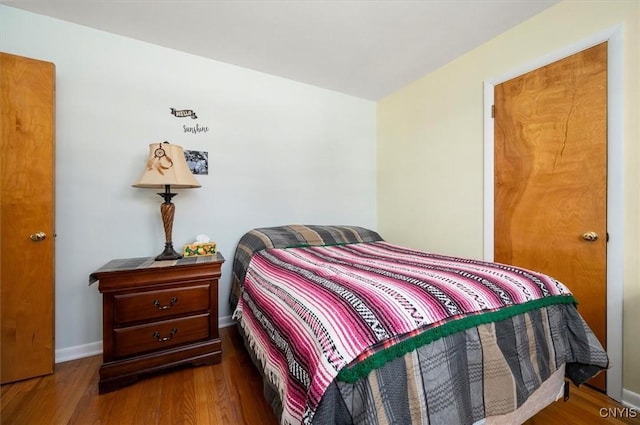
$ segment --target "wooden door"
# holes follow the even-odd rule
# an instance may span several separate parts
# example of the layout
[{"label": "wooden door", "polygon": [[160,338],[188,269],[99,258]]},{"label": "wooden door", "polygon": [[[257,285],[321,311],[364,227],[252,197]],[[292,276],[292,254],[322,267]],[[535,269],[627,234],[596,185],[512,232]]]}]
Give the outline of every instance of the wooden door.
[{"label": "wooden door", "polygon": [[[607,110],[607,42],[526,74],[495,87],[495,106],[494,257],[495,261],[517,265],[550,274],[567,285],[579,302],[578,309],[602,344],[606,347],[606,290]],[[601,374],[589,383],[605,391],[605,375]]]},{"label": "wooden door", "polygon": [[54,64],[8,54],[0,53],[1,133],[0,148],[0,203],[1,353],[1,384],[52,373],[54,362],[54,71]]}]

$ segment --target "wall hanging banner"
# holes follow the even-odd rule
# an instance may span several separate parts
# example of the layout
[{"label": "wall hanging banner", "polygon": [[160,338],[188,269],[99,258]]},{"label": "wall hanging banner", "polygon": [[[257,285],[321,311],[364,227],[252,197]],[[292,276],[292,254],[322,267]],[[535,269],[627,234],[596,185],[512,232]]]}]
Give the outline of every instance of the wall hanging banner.
[{"label": "wall hanging banner", "polygon": [[186,110],[178,110],[174,108],[170,108],[171,112],[171,114],[179,118],[187,117],[191,117],[192,119],[196,119],[198,118],[195,112],[192,110],[184,109]]}]

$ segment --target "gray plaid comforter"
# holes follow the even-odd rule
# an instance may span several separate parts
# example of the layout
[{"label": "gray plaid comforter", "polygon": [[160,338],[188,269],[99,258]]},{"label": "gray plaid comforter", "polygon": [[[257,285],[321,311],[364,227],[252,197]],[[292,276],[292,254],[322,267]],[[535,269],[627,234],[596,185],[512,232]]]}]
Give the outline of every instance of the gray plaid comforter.
[{"label": "gray plaid comforter", "polygon": [[602,347],[572,305],[554,305],[502,321],[469,329],[428,344],[371,372],[368,376],[353,384],[335,381],[324,396],[314,418],[314,424],[471,424],[488,416],[507,414],[520,407],[536,389],[562,365],[566,364],[566,376],[577,384],[581,384],[608,366],[608,358]]}]

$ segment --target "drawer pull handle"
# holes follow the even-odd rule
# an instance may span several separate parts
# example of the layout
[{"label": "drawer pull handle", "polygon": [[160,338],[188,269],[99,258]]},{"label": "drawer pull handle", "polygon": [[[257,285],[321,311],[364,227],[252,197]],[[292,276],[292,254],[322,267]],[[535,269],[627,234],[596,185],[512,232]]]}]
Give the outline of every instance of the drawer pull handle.
[{"label": "drawer pull handle", "polygon": [[162,306],[161,307],[160,302],[157,298],[153,301],[153,305],[159,310],[164,310],[169,309],[178,301],[177,297],[173,297],[170,299],[170,303],[167,305]]},{"label": "drawer pull handle", "polygon": [[177,328],[172,328],[168,336],[164,337],[161,337],[160,332],[157,331],[153,332],[153,338],[157,340],[158,342],[162,342],[166,341],[171,340],[178,330]]}]

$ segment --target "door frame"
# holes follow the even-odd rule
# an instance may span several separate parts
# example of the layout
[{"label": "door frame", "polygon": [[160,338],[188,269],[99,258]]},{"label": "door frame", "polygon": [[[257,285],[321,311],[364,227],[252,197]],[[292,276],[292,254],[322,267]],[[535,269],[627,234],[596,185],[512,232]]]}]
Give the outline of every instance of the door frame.
[{"label": "door frame", "polygon": [[484,83],[484,103],[483,107],[484,121],[484,216],[483,258],[488,261],[493,261],[494,241],[494,124],[491,112],[494,101],[494,86],[604,42],[608,41],[608,72],[607,121],[608,125],[607,164],[607,231],[610,237],[607,247],[607,352],[610,359],[611,367],[607,372],[607,395],[621,403],[623,396],[622,369],[622,354],[623,286],[624,282],[623,267],[623,173],[623,112],[623,25],[617,25],[601,32],[539,58],[530,63],[499,76],[487,79]]}]

